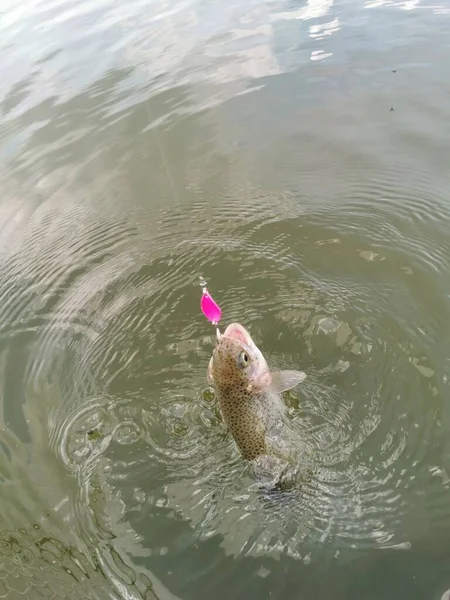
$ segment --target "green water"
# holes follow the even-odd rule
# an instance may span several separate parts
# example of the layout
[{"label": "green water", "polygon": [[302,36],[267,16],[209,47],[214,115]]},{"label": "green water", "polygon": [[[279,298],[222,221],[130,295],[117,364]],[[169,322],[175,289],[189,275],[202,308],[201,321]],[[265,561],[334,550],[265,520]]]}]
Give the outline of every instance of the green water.
[{"label": "green water", "polygon": [[[439,600],[450,587],[450,102],[450,10],[444,2],[270,1],[219,2],[146,0],[86,2],[35,0],[19,4],[4,0],[0,15],[0,139],[1,157],[0,250],[0,597],[174,600],[282,599],[323,600]],[[215,334],[199,310],[201,276],[223,309],[223,323],[242,322],[273,367],[306,371],[306,382],[285,396],[289,417],[307,456],[315,456],[315,473],[299,493],[272,502],[256,491],[251,473],[224,427],[205,375]]]}]

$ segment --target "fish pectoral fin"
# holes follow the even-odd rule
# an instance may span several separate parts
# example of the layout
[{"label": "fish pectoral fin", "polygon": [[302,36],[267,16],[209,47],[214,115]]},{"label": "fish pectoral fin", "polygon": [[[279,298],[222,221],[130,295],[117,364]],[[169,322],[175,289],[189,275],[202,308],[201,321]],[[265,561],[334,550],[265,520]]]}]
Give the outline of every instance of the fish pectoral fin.
[{"label": "fish pectoral fin", "polygon": [[286,391],[295,387],[302,382],[303,382],[306,377],[306,373],[301,371],[289,370],[280,371],[272,372],[272,380],[271,385],[272,389],[278,393]]}]

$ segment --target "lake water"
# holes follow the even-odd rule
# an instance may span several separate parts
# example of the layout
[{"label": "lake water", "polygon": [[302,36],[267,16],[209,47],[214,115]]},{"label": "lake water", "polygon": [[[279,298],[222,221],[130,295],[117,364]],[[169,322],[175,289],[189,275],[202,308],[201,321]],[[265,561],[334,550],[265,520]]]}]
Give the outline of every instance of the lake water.
[{"label": "lake water", "polygon": [[[0,213],[0,598],[30,598],[184,600],[272,599],[333,600],[442,600],[450,586],[450,6],[446,0],[352,0],[269,1],[131,0],[127,2],[55,0],[2,1],[0,17],[1,202]],[[223,424],[205,375],[215,334],[199,310],[201,276],[222,308],[224,324],[237,320],[247,327],[273,367],[303,369],[309,377],[285,396],[288,414],[316,468],[298,492],[272,501],[261,495]]]}]

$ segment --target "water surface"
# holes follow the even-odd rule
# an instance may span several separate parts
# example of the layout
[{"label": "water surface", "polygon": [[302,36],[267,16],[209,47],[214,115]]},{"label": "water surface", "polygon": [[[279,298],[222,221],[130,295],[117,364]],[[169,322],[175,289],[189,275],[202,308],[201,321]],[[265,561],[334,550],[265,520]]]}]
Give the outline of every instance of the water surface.
[{"label": "water surface", "polygon": [[[0,18],[1,93],[0,314],[0,598],[285,599],[439,599],[450,586],[450,279],[450,172],[450,79],[449,8],[442,2],[405,1],[215,2],[134,0],[126,3],[35,0],[19,4],[4,1]],[[313,457],[314,474],[295,494],[271,503],[254,489],[251,473],[224,428],[205,374],[215,334],[199,311],[200,277],[205,277],[228,322],[238,320],[246,326],[273,366],[306,370],[305,384],[285,395],[289,418],[306,456]]]}]

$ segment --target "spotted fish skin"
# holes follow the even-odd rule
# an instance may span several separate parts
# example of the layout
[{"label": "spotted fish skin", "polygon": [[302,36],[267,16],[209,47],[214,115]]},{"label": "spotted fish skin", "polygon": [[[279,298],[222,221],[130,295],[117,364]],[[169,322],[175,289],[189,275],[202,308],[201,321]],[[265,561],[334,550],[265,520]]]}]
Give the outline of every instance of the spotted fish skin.
[{"label": "spotted fish skin", "polygon": [[284,406],[280,396],[280,392],[293,388],[306,378],[306,374],[300,371],[271,371],[264,357],[245,328],[238,323],[231,323],[223,334],[217,333],[217,341],[208,368],[208,380],[214,389],[218,400],[220,409],[226,425],[233,437],[243,457],[250,461],[270,453],[267,441],[267,434],[281,419]]}]

